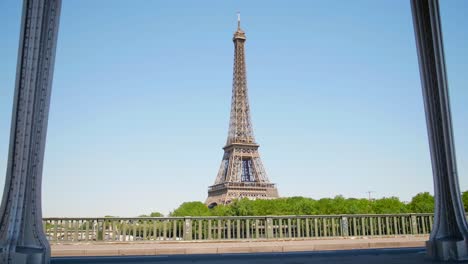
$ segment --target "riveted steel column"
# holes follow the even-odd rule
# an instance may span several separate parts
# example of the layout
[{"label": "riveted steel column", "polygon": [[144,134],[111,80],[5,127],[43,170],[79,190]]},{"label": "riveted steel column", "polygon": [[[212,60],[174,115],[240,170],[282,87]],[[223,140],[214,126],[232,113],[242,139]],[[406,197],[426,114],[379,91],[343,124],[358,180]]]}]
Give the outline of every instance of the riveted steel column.
[{"label": "riveted steel column", "polygon": [[50,247],[42,227],[41,187],[43,162],[51,89],[60,12],[61,0],[24,0],[23,7],[16,79],[13,107],[8,161],[5,185],[0,212],[0,263],[18,264],[29,263],[49,263]]},{"label": "riveted steel column", "polygon": [[438,0],[412,0],[411,3],[418,54],[421,79],[430,147],[435,191],[435,222],[429,240],[426,244],[428,254],[435,259],[444,260],[462,260],[468,258],[467,242],[468,232],[463,205],[461,199],[458,180],[449,98],[447,79],[444,56],[443,43]]}]

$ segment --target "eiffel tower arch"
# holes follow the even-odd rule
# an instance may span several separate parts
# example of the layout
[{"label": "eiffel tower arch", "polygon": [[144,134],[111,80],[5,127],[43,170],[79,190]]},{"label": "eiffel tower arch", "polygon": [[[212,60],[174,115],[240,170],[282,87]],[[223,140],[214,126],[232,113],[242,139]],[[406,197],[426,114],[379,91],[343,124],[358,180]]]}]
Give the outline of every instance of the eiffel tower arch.
[{"label": "eiffel tower arch", "polygon": [[214,184],[208,188],[208,197],[206,201],[206,205],[213,206],[219,204],[228,204],[234,199],[246,198],[253,199],[273,199],[279,197],[277,189],[275,184],[270,182],[261,160],[260,155],[258,150],[259,146],[255,141],[250,114],[247,85],[245,55],[245,45],[246,37],[245,33],[240,26],[240,17],[238,17],[238,26],[233,38],[234,45],[235,49],[234,54],[234,63],[232,97],[230,119],[228,136],[224,151],[223,159]]}]

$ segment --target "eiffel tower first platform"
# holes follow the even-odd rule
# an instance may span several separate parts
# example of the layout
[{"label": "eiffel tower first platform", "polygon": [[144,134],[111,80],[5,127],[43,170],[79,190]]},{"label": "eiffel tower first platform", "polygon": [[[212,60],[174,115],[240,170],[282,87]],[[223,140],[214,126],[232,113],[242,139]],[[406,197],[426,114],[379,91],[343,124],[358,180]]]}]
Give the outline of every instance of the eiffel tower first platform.
[{"label": "eiffel tower first platform", "polygon": [[234,59],[234,66],[232,96],[232,101],[228,136],[221,165],[214,184],[208,188],[208,197],[205,203],[211,207],[220,204],[228,204],[234,199],[238,199],[246,197],[250,199],[271,199],[278,198],[278,192],[274,183],[270,183],[260,158],[258,150],[259,145],[255,142],[250,114],[246,74],[246,68],[244,47],[246,39],[245,33],[240,27],[240,17],[238,17],[238,26],[233,38],[235,50]]}]

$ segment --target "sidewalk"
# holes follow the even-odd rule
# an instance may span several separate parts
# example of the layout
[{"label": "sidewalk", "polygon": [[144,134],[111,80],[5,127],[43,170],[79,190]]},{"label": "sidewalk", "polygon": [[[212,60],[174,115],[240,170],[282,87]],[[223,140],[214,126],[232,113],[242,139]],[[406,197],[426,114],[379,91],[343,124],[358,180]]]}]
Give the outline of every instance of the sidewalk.
[{"label": "sidewalk", "polygon": [[192,254],[212,254],[235,253],[285,252],[316,251],[387,248],[423,247],[428,236],[409,237],[377,238],[366,238],[346,239],[342,238],[332,239],[307,240],[269,241],[232,241],[208,242],[204,241],[200,242],[142,242],[120,243],[95,243],[59,244],[52,244],[52,257],[79,256],[110,256],[155,255]]}]

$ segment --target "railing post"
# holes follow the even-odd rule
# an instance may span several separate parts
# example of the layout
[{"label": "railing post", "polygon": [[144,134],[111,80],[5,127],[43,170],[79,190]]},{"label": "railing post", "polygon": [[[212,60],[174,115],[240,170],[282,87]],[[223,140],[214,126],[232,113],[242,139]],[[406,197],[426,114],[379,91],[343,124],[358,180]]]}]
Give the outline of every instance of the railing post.
[{"label": "railing post", "polygon": [[184,227],[184,235],[183,239],[186,240],[192,240],[192,219],[189,217],[185,217],[184,220],[185,220]]},{"label": "railing post", "polygon": [[266,220],[266,238],[268,239],[273,238],[273,219],[271,217],[267,217]]},{"label": "railing post", "polygon": [[105,241],[106,241],[106,221],[104,218],[102,221],[102,240]]},{"label": "railing post", "polygon": [[96,241],[102,240],[102,232],[100,231],[101,225],[101,220],[97,219],[96,222],[96,229],[95,231]]},{"label": "railing post", "polygon": [[59,238],[58,231],[58,225],[59,221],[57,220],[55,220],[53,221],[54,225],[54,241],[57,242],[58,242]]},{"label": "railing post", "polygon": [[348,225],[348,218],[346,216],[342,216],[340,221],[341,231],[342,236],[345,237],[349,236]]},{"label": "railing post", "polygon": [[416,215],[411,214],[411,220],[412,232],[413,236],[414,234],[418,234],[418,230],[417,221]]}]

